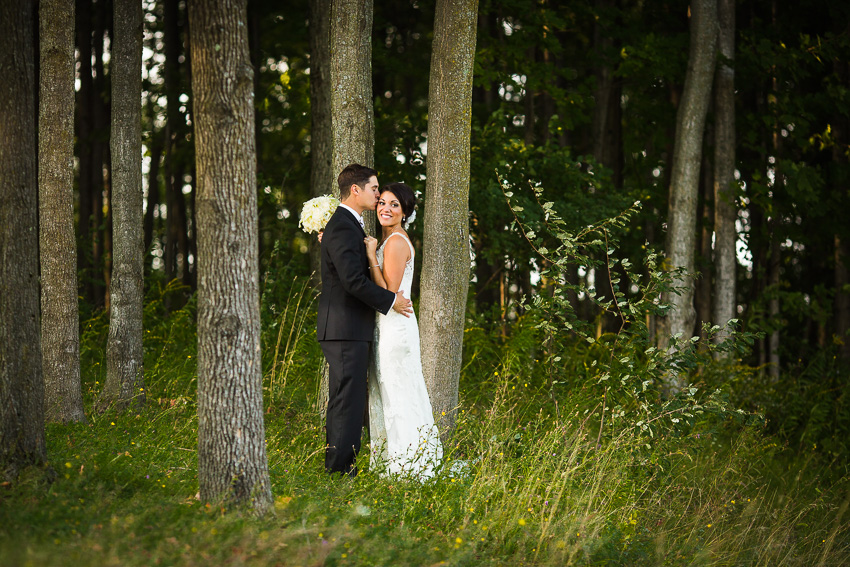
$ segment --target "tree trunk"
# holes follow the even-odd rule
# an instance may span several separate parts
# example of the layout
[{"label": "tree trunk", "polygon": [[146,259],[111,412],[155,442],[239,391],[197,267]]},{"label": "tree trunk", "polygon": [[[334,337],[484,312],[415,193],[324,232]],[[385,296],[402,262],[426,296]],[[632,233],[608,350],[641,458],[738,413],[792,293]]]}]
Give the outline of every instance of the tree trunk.
[{"label": "tree trunk", "polygon": [[92,188],[93,172],[93,105],[92,43],[91,0],[77,0],[76,21],[77,47],[79,51],[79,71],[80,87],[77,93],[76,117],[77,154],[79,158],[78,189],[79,197],[78,215],[81,249],[78,256],[78,269],[83,278],[82,285],[82,294],[86,300],[93,301],[92,287],[89,281],[93,272],[92,255],[92,232],[91,228],[93,215]]},{"label": "tree trunk", "polygon": [[[712,242],[713,232],[712,228],[713,212],[713,168],[707,150],[703,157],[700,191],[701,198],[698,203],[698,222],[699,234],[697,259],[695,263],[698,277],[695,282],[695,295],[696,325],[695,333],[704,341],[707,337],[703,329],[703,324],[712,321]],[[710,148],[713,140],[714,131],[710,123],[705,126],[704,147]],[[701,343],[701,348],[707,348],[707,345]]]},{"label": "tree trunk", "polygon": [[[612,184],[618,188],[622,186],[621,161],[622,131],[621,90],[620,81],[614,77],[616,70],[610,63],[616,53],[610,31],[606,28],[606,24],[613,27],[614,23],[611,19],[611,14],[617,7],[617,0],[595,0],[596,19],[593,37],[595,57],[600,63],[594,71],[596,76],[595,101],[592,126],[592,144],[594,160],[610,171]],[[594,269],[596,296],[600,301],[614,301],[614,297],[609,270],[607,258],[602,254],[600,265]],[[616,331],[620,326],[619,318],[610,313],[592,306],[596,315],[597,339],[603,332]]]},{"label": "tree trunk", "polygon": [[[686,340],[692,337],[695,323],[693,272],[694,268],[697,203],[698,199],[704,127],[710,96],[716,56],[717,20],[716,0],[695,0],[691,5],[692,14],[690,23],[691,35],[689,58],[682,97],[678,110],[671,176],[666,250],[670,266],[674,269],[683,269],[684,273],[674,275],[673,284],[682,290],[678,293],[667,293],[663,299],[672,306],[666,317],[664,332],[661,337],[661,346],[667,348],[671,335]],[[668,376],[668,387],[672,392],[682,386],[677,376]]]},{"label": "tree trunk", "polygon": [[[780,362],[779,350],[780,346],[781,308],[779,299],[781,272],[781,240],[780,231],[782,227],[782,220],[777,210],[773,209],[768,221],[770,244],[768,276],[768,286],[770,290],[770,297],[768,305],[769,318],[774,327],[768,338],[768,374],[774,381],[779,379],[780,372]],[[780,135],[782,124],[776,96],[781,90],[780,81],[777,76],[777,71],[774,66],[772,70],[772,92],[768,100],[768,107],[774,118],[771,149],[774,160],[773,170],[774,176],[772,187],[772,198],[776,198],[784,188],[784,177],[780,165],[783,148],[782,139]],[[773,29],[778,29],[777,18],[778,1],[772,0],[771,5]]]},{"label": "tree trunk", "polygon": [[736,159],[734,69],[733,65],[735,49],[735,0],[718,0],[719,38],[718,45],[720,57],[717,66],[714,86],[715,122],[714,185],[715,280],[713,322],[723,328],[714,339],[718,343],[728,338],[731,330],[728,326],[729,321],[737,317],[736,286],[736,246],[737,236],[735,224],[737,217],[735,180],[734,176]]},{"label": "tree trunk", "polygon": [[105,173],[110,132],[110,114],[105,98],[109,96],[105,74],[104,59],[104,37],[107,33],[109,16],[105,2],[94,4],[93,20],[94,24],[93,49],[94,75],[92,97],[92,173],[91,186],[92,221],[91,238],[93,268],[89,275],[91,299],[98,306],[105,306],[106,301],[108,272],[107,267],[107,259],[104,254],[105,235],[109,228],[105,222],[104,211],[110,204],[104,201],[104,193],[108,193],[106,181],[109,175]]},{"label": "tree trunk", "polygon": [[[537,120],[537,114],[535,100],[536,93],[532,90],[530,82],[527,79],[523,86],[524,92],[524,97],[523,101],[524,107],[524,142],[526,146],[531,146],[536,142],[535,127]],[[536,49],[533,45],[526,50],[526,59],[532,67],[536,64]]]},{"label": "tree trunk", "polygon": [[837,234],[834,238],[835,253],[835,333],[840,340],[839,354],[844,361],[850,360],[850,314],[850,294],[847,290],[847,286],[850,285],[850,273],[847,266],[850,255],[847,244]]},{"label": "tree trunk", "polygon": [[[333,169],[333,146],[331,116],[330,63],[330,28],[331,0],[310,0],[310,91],[311,125],[310,150],[311,158],[311,173],[310,196],[315,197],[326,194],[339,194],[334,177],[340,172]],[[321,284],[320,255],[320,246],[317,238],[310,238],[310,261],[312,273],[312,283],[316,286]]]},{"label": "tree trunk", "polygon": [[195,97],[195,132],[196,136],[198,251],[198,444],[200,493],[203,500],[249,505],[258,513],[269,511],[272,501],[264,434],[260,337],[258,241],[255,138],[253,102],[253,73],[248,50],[246,0],[197,0],[188,4],[191,27],[190,43],[193,62],[192,84]]},{"label": "tree trunk", "polygon": [[165,188],[167,205],[164,258],[166,279],[171,280],[179,277],[185,281],[188,281],[188,240],[186,234],[186,210],[185,197],[182,192],[184,167],[178,161],[178,147],[183,138],[185,120],[180,111],[180,61],[181,49],[179,21],[179,0],[164,0],[164,29],[166,110],[167,115],[165,157]]},{"label": "tree trunk", "polygon": [[[373,0],[332,0],[332,14],[330,34],[331,54],[331,111],[333,154],[332,171],[333,178],[349,164],[356,163],[370,167],[374,167],[374,113],[372,91],[371,47],[373,14]],[[364,216],[367,235],[375,232],[375,214],[368,211]]]},{"label": "tree trunk", "polygon": [[476,41],[478,0],[437,0],[429,90],[429,108],[427,176],[421,293],[421,347],[424,376],[435,414],[446,416],[439,422],[444,435],[450,434],[455,424],[468,286],[470,278],[470,263],[468,210],[470,171],[471,96]]},{"label": "tree trunk", "polygon": [[607,14],[618,8],[616,0],[596,0],[597,19],[594,28],[594,49],[596,58],[603,62],[595,71],[596,76],[595,101],[592,130],[593,134],[593,155],[595,160],[611,170],[613,184],[619,188],[622,184],[621,149],[622,115],[620,98],[622,89],[619,80],[615,78],[616,69],[607,61],[614,51],[614,43],[609,32],[601,23],[610,21]]},{"label": "tree trunk", "polygon": [[[160,201],[160,185],[159,178],[160,166],[163,150],[163,141],[164,133],[160,131],[155,131],[150,134],[149,147],[151,160],[148,178],[148,185],[147,206],[145,211],[144,224],[144,249],[145,253],[146,271],[153,257],[150,253],[153,242],[154,234],[154,224],[155,220],[154,213],[158,209]],[[153,110],[151,110],[151,123],[153,123]]]},{"label": "tree trunk", "polygon": [[80,377],[80,358],[76,241],[74,232],[73,167],[74,76],[75,72],[74,45],[74,0],[41,0],[39,7],[41,61],[40,68],[39,143],[39,229],[40,233],[42,341],[46,420],[54,422],[85,422]]},{"label": "tree trunk", "polygon": [[144,404],[143,347],[143,330],[142,326],[144,253],[142,169],[141,158],[141,86],[143,17],[141,0],[113,0],[115,28],[111,59],[112,75],[112,113],[111,152],[115,159],[113,171],[113,190],[111,206],[114,221],[112,271],[110,291],[110,322],[107,346],[107,375],[103,391],[98,400],[98,405],[102,410],[114,402],[123,407],[131,404],[135,406]]},{"label": "tree trunk", "polygon": [[475,272],[476,276],[475,291],[475,301],[477,308],[477,313],[482,315],[491,313],[500,299],[499,295],[500,287],[498,277],[504,269],[490,262],[485,256],[489,243],[486,233],[479,226],[479,234],[475,241],[476,256],[475,261]]},{"label": "tree trunk", "polygon": [[[749,202],[750,228],[748,238],[748,247],[752,253],[753,260],[752,265],[753,282],[750,295],[747,299],[748,305],[759,305],[764,299],[768,283],[767,273],[768,261],[769,240],[767,236],[769,232],[764,209],[756,200]],[[757,366],[762,373],[766,367],[767,363],[767,353],[766,340],[763,335],[756,342]],[[753,185],[752,177],[748,175],[744,180],[748,187]]]},{"label": "tree trunk", "polygon": [[[348,164],[357,163],[370,167],[374,167],[374,112],[372,92],[371,45],[373,17],[373,0],[324,0],[322,8],[327,9],[330,2],[331,16],[329,34],[330,46],[329,55],[330,61],[329,78],[331,136],[329,141],[332,145],[332,163],[328,180],[312,176],[323,175],[320,170],[311,172],[311,192],[328,186],[337,197],[336,177]],[[320,379],[318,406],[321,416],[325,416],[328,397],[328,368],[325,362]],[[366,211],[363,217],[367,234],[375,234],[376,218],[373,211]],[[324,156],[314,154],[313,163]],[[310,152],[318,151],[313,147]]]},{"label": "tree trunk", "polygon": [[37,175],[35,119],[34,2],[20,0],[0,2],[0,20],[5,24],[0,39],[0,99],[4,102],[0,107],[0,204],[0,466],[7,479],[14,478],[20,468],[30,464],[41,464],[46,458],[44,428],[44,390],[39,322],[39,295]]},{"label": "tree trunk", "polygon": [[[261,64],[261,12],[258,6],[257,0],[249,0],[247,5],[248,15],[247,25],[248,27],[249,49],[249,55],[252,66],[256,71],[259,71]],[[258,176],[262,175],[263,171],[263,167],[262,128],[255,127],[255,152],[258,157],[257,162],[257,168]],[[261,76],[260,72],[255,72],[253,82],[252,88],[255,95],[255,99],[261,88],[260,82]],[[254,108],[255,125],[261,122],[261,112],[259,106],[255,103]],[[261,238],[259,246],[259,257],[263,257],[263,242]]]},{"label": "tree trunk", "polygon": [[[834,235],[834,262],[835,308],[834,313],[835,333],[839,340],[839,355],[844,362],[850,361],[850,298],[850,271],[847,266],[850,261],[850,248],[847,243],[846,233]],[[832,158],[837,168],[846,168],[848,164],[848,156],[844,150],[847,146],[850,133],[850,121],[845,116],[835,118],[834,135],[836,142],[832,149]],[[834,63],[834,71],[841,84],[846,87],[850,81],[850,63],[837,57]],[[850,194],[845,179],[840,189],[845,197]],[[850,22],[844,33],[850,35]]]},{"label": "tree trunk", "polygon": [[[781,246],[779,232],[781,225],[778,219],[774,216],[769,220],[770,234],[770,250],[768,280],[768,287],[770,291],[770,297],[768,305],[769,318],[774,327],[768,338],[768,372],[770,377],[775,380],[779,378],[780,370],[780,357],[779,352],[781,335],[779,330],[781,313],[779,296],[780,290],[781,266]],[[779,171],[777,166],[775,184],[780,184]]]}]

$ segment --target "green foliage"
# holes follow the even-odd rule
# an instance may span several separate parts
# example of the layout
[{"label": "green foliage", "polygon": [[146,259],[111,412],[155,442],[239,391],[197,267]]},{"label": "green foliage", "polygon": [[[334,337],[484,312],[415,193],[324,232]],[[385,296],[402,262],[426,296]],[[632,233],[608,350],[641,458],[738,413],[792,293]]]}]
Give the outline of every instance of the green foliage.
[{"label": "green foliage", "polygon": [[[297,227],[297,212],[309,193],[310,124],[307,5],[286,6],[264,0],[251,3],[251,26],[256,43],[259,220],[262,264],[261,315],[267,449],[275,499],[275,516],[263,518],[217,509],[197,499],[196,304],[188,288],[155,276],[146,280],[145,339],[146,408],[138,413],[91,415],[88,425],[50,425],[48,455],[56,480],[48,484],[37,469],[0,488],[0,564],[151,565],[398,564],[509,565],[841,565],[850,563],[848,524],[848,369],[837,360],[829,339],[833,302],[831,252],[835,236],[850,237],[839,211],[847,210],[847,156],[838,121],[848,118],[848,84],[835,65],[847,58],[846,5],[810,2],[782,5],[773,18],[767,3],[749,2],[739,12],[737,75],[741,224],[755,265],[739,271],[743,330],[719,347],[710,340],[715,327],[671,353],[654,350],[648,322],[666,309],[658,299],[671,282],[655,249],[665,216],[675,108],[687,59],[687,11],[679,3],[621,3],[609,8],[575,3],[482,0],[475,70],[470,215],[477,267],[487,262],[510,272],[508,282],[529,282],[498,319],[477,300],[467,313],[458,426],[439,475],[426,483],[381,476],[369,467],[368,443],[361,456],[362,474],[354,481],[329,478],[322,470],[323,428],[315,407],[321,355],[313,331],[315,293],[307,282],[306,240]],[[423,182],[433,0],[375,5],[373,52],[377,165],[383,181]],[[590,157],[597,71],[609,66],[622,89],[622,184]],[[84,305],[81,348],[85,401],[90,408],[104,381],[108,314]],[[777,382],[747,363],[756,332],[783,331],[783,374]],[[164,84],[150,80],[145,140],[156,140]],[[775,286],[764,286],[770,237],[781,243],[782,280]],[[672,372],[693,383],[676,397],[665,397],[661,383]],[[161,51],[161,17],[149,20],[148,47]],[[189,171],[193,149],[181,142],[177,159]],[[569,277],[579,271],[607,275],[595,282]],[[769,300],[780,299],[782,316],[769,316]],[[612,41],[599,50],[593,41],[596,31]],[[187,73],[180,86],[192,105]],[[595,309],[575,313],[579,298]],[[161,3],[148,8],[160,17]]]},{"label": "green foliage", "polygon": [[[638,372],[648,372],[652,362],[668,364],[659,353],[645,353],[639,338],[605,336],[591,342],[576,334],[559,340],[561,361],[544,357],[545,306],[530,305],[503,338],[474,323],[468,327],[457,433],[445,446],[446,458],[438,476],[426,482],[383,476],[369,467],[368,441],[361,456],[361,473],[355,480],[332,478],[322,471],[324,431],[313,404],[320,357],[313,330],[313,290],[278,257],[272,259],[262,287],[264,375],[268,459],[275,498],[275,515],[263,518],[213,507],[197,499],[194,300],[177,311],[164,308],[171,295],[184,293],[177,283],[150,291],[145,309],[147,405],[141,412],[92,414],[88,425],[51,425],[47,434],[49,461],[57,476],[49,485],[37,471],[28,471],[18,482],[0,487],[0,564],[151,565],[246,564],[409,565],[600,564],[617,565],[840,564],[850,559],[850,542],[842,521],[847,482],[824,483],[820,466],[813,460],[804,468],[785,468],[775,440],[722,406],[723,400],[696,402],[686,397],[662,406],[650,387],[638,398],[630,378],[622,382],[628,362],[610,360],[612,352],[629,355]],[[106,318],[97,316],[83,327],[84,375],[89,407],[101,377]]]},{"label": "green foliage", "polygon": [[716,364],[703,374],[704,382],[720,387],[729,392],[731,402],[739,406],[763,412],[767,425],[767,431],[803,463],[814,462],[826,464],[820,474],[831,479],[846,478],[850,471],[850,390],[847,377],[850,370],[837,356],[837,345],[820,350],[808,363],[799,362],[791,366],[791,370],[777,380],[770,377],[764,368],[755,368],[743,365],[733,360],[726,364]]},{"label": "green foliage", "polygon": [[[545,200],[544,189],[537,184],[530,187],[537,214],[516,203],[514,191],[520,189],[501,180],[504,194],[515,216],[515,238],[525,239],[540,259],[541,291],[524,300],[524,306],[540,332],[543,348],[539,356],[545,368],[564,367],[565,360],[581,361],[581,367],[563,373],[564,379],[550,375],[549,386],[557,408],[557,388],[563,381],[573,387],[581,383],[595,384],[601,399],[598,439],[611,434],[602,428],[608,419],[613,428],[629,422],[654,439],[660,430],[670,431],[693,427],[707,411],[726,415],[731,411],[718,395],[719,391],[697,397],[698,387],[689,387],[672,399],[664,399],[663,390],[669,375],[692,375],[711,360],[711,352],[717,348],[725,350],[741,349],[755,338],[750,334],[735,334],[718,348],[710,340],[700,350],[698,336],[681,344],[670,353],[658,351],[645,323],[649,317],[663,314],[668,306],[661,303],[662,293],[671,289],[671,273],[661,268],[659,255],[648,250],[643,273],[639,273],[627,259],[616,257],[618,236],[624,232],[641,203],[615,217],[590,224],[575,232],[559,214],[554,202]],[[615,333],[594,336],[592,327],[576,316],[573,305],[576,297],[586,295],[604,311],[616,317],[620,329]],[[609,271],[610,299],[602,297],[597,289],[567,281],[565,274],[576,266]],[[631,291],[622,288],[621,281],[630,283]]]},{"label": "green foliage", "polygon": [[[442,473],[426,483],[380,476],[366,465],[356,481],[334,479],[322,472],[323,427],[315,412],[304,404],[269,404],[266,416],[268,455],[275,499],[275,516],[260,519],[215,508],[197,499],[196,424],[193,402],[153,404],[138,414],[94,415],[89,425],[54,425],[48,431],[50,461],[59,477],[49,486],[32,477],[3,489],[0,511],[0,562],[7,564],[72,562],[76,565],[223,564],[275,565],[286,555],[285,564],[370,565],[439,563],[462,565],[536,564],[689,565],[812,563],[840,564],[850,558],[850,542],[838,526],[846,485],[829,487],[812,482],[819,470],[793,482],[787,471],[777,471],[775,484],[770,470],[778,448],[757,429],[721,419],[680,436],[676,431],[662,431],[649,455],[637,449],[645,442],[639,426],[620,426],[600,444],[584,408],[595,402],[583,390],[563,393],[560,417],[545,410],[547,390],[523,383],[523,357],[508,353],[505,363],[487,376],[464,376],[491,385],[491,401],[461,407],[457,435],[450,444]],[[293,400],[314,395],[304,370],[286,384]],[[368,448],[360,459],[368,463]]]}]

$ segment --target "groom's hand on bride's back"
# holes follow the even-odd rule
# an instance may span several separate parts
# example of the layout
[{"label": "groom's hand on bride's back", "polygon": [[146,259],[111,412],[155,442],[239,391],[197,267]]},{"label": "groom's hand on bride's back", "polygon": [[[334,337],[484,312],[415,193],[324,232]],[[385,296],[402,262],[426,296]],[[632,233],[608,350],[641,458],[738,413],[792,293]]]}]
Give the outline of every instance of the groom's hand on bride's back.
[{"label": "groom's hand on bride's back", "polygon": [[410,317],[413,312],[411,301],[405,298],[403,294],[403,290],[396,293],[396,298],[394,303],[392,307],[394,311],[406,317]]}]

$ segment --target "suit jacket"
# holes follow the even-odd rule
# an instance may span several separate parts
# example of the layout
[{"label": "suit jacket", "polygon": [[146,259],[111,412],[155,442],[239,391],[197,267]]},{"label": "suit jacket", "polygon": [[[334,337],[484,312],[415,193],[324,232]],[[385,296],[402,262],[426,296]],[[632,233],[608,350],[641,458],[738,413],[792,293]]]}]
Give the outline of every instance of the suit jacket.
[{"label": "suit jacket", "polygon": [[321,266],[322,288],[318,309],[317,340],[352,340],[373,341],[376,310],[386,315],[394,304],[395,294],[375,284],[369,277],[369,265],[363,240],[366,235],[358,222],[349,211],[339,206],[324,229],[321,245]]}]

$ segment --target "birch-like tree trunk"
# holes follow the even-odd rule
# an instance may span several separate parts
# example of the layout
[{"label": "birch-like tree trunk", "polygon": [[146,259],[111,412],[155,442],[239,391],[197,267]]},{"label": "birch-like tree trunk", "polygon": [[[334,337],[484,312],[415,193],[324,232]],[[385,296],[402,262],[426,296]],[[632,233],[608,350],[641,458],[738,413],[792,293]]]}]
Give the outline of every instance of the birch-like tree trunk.
[{"label": "birch-like tree trunk", "polygon": [[98,401],[99,409],[116,402],[121,407],[143,404],[145,399],[143,368],[143,268],[144,250],[142,169],[141,154],[141,86],[143,17],[141,0],[114,0],[114,38],[111,57],[112,93],[112,123],[110,147],[113,159],[113,189],[111,206],[113,214],[113,252],[110,294],[110,323],[107,344],[107,373],[105,385]]},{"label": "birch-like tree trunk", "polygon": [[[717,0],[694,0],[691,4],[690,47],[687,71],[681,100],[678,108],[669,197],[668,230],[666,242],[666,250],[670,269],[683,269],[685,273],[674,276],[674,285],[681,289],[676,293],[665,294],[664,300],[671,305],[660,340],[661,346],[667,347],[670,336],[679,336],[683,341],[693,337],[695,318],[693,277],[697,227],[696,218],[705,120],[710,100],[716,55],[717,33]],[[674,391],[680,386],[678,377],[670,376],[668,387]]]},{"label": "birch-like tree trunk", "polygon": [[80,377],[80,357],[76,242],[74,228],[73,180],[73,138],[75,62],[74,47],[74,0],[41,0],[39,7],[40,37],[39,174],[39,222],[43,371],[45,387],[45,413],[48,422],[85,422]]},{"label": "birch-like tree trunk", "polygon": [[239,505],[249,505],[261,515],[269,509],[272,501],[264,432],[260,338],[258,239],[253,73],[249,55],[246,0],[196,0],[189,3],[190,33],[196,140],[198,251],[198,427],[199,485],[203,501],[226,501]]},{"label": "birch-like tree trunk", "polygon": [[421,349],[424,376],[433,407],[444,436],[452,431],[455,423],[467,297],[470,277],[469,208],[471,101],[478,0],[437,0],[429,90],[429,111],[427,169],[420,322]]},{"label": "birch-like tree trunk", "polygon": [[34,11],[35,3],[30,0],[9,0],[0,3],[0,22],[4,23],[0,41],[0,140],[0,469],[6,478],[14,478],[19,469],[30,464],[41,464],[46,458],[44,428],[44,390],[39,321],[39,289],[37,181],[35,111]]},{"label": "birch-like tree trunk", "polygon": [[718,50],[721,59],[717,62],[714,90],[715,112],[714,193],[714,222],[715,242],[714,247],[715,281],[713,321],[723,329],[715,337],[716,342],[721,342],[729,336],[728,322],[737,316],[736,289],[736,246],[737,236],[735,224],[737,216],[735,178],[735,96],[734,87],[735,21],[735,0],[718,0],[719,29]]}]

